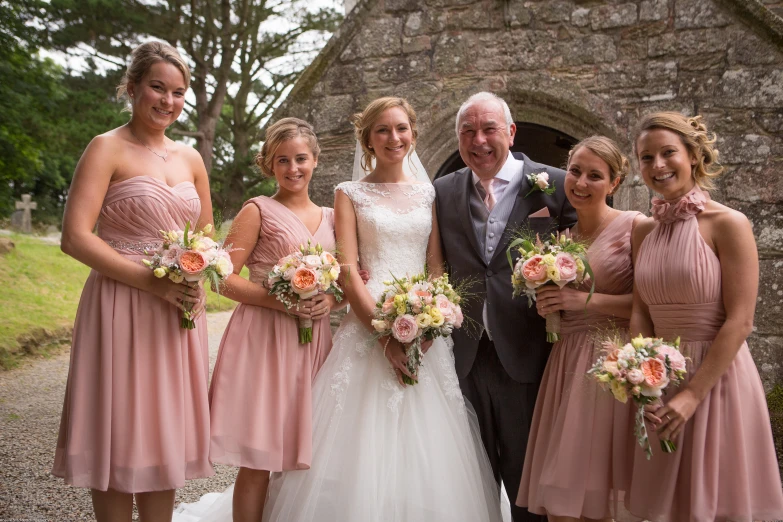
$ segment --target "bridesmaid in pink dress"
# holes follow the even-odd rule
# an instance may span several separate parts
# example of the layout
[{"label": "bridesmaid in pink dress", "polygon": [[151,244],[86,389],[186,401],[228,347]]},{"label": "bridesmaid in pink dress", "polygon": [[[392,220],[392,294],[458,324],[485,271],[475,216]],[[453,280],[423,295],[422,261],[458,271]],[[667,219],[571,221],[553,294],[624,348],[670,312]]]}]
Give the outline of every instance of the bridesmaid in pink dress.
[{"label": "bridesmaid in pink dress", "polygon": [[632,445],[632,416],[629,407],[618,402],[585,375],[600,354],[602,337],[615,330],[627,338],[632,299],[633,273],[631,255],[631,236],[634,226],[644,218],[639,212],[614,210],[606,204],[606,197],[615,191],[628,171],[628,161],[612,139],[595,135],[578,143],[570,152],[565,185],[566,196],[577,212],[578,221],[572,232],[575,238],[590,243],[588,258],[595,275],[595,294],[586,302],[591,284],[584,283],[580,288],[545,286],[540,288],[537,297],[538,312],[543,315],[562,310],[561,340],[554,344],[542,379],[531,428],[517,503],[534,513],[546,514],[550,521],[611,519],[617,492],[626,489]]},{"label": "bridesmaid in pink dress", "polygon": [[171,519],[175,489],[184,485],[185,479],[210,476],[213,472],[209,462],[208,357],[206,323],[202,313],[194,330],[180,329],[180,311],[186,302],[194,304],[196,313],[203,309],[203,291],[195,284],[176,284],[167,279],[157,279],[141,262],[145,250],[160,244],[159,229],[182,229],[188,221],[200,228],[213,222],[207,174],[199,154],[191,147],[167,139],[163,131],[179,117],[190,78],[188,66],[172,46],[152,41],[136,48],[119,92],[128,94],[133,114],[128,124],[92,139],[74,173],[63,220],[62,251],[93,268],[83,290],[74,328],[69,373],[53,472],[75,486],[90,488],[97,521],[131,521],[134,495],[141,521]]},{"label": "bridesmaid in pink dress", "polygon": [[[312,127],[304,121],[286,117],[268,128],[264,145],[256,161],[265,175],[274,177],[280,187],[273,197],[260,196],[249,200],[235,219],[226,242],[236,248],[231,254],[235,272],[227,281],[224,295],[241,303],[234,312],[223,337],[210,389],[212,433],[210,459],[214,462],[240,467],[234,488],[233,521],[261,521],[270,472],[309,469],[311,460],[311,382],[325,360],[332,346],[329,312],[338,305],[332,295],[320,295],[300,303],[297,310],[287,311],[275,297],[269,295],[265,283],[269,272],[279,259],[309,241],[335,253],[334,210],[316,205],[309,199],[308,188],[320,149]],[[312,343],[299,345],[296,316],[314,319]],[[237,275],[245,264],[251,273],[249,281]]]},{"label": "bridesmaid in pink dress", "polygon": [[626,505],[633,515],[657,522],[783,520],[783,496],[765,396],[757,370],[745,341],[752,329],[759,276],[757,251],[750,223],[744,215],[711,200],[707,191],[720,171],[713,142],[699,116],[687,118],[676,112],[648,114],[642,121],[634,144],[644,182],[663,198],[653,198],[653,218],[639,225],[634,233],[635,287],[631,332],[671,339],[681,336],[683,354],[690,358],[686,383],[663,397],[665,402],[648,408],[652,447],[659,448],[656,437],[675,441],[678,450],[670,455],[659,451],[648,461],[638,447],[635,455],[631,487]]}]

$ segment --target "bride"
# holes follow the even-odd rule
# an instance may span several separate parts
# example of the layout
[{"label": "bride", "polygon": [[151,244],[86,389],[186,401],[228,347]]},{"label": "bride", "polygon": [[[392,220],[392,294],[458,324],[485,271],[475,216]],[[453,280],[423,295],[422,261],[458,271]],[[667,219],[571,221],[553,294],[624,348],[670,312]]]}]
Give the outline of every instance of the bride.
[{"label": "bride", "polygon": [[[375,340],[370,322],[375,304],[383,289],[383,282],[394,276],[414,275],[423,271],[426,263],[433,275],[439,276],[443,262],[433,205],[435,192],[413,150],[417,135],[415,112],[404,98],[375,99],[354,119],[358,142],[353,181],[337,185],[335,201],[335,227],[341,263],[347,273],[342,283],[351,307],[336,333],[330,355],[313,382],[313,456],[311,469],[272,476],[263,522],[500,522],[500,494],[481,442],[475,416],[460,391],[450,344],[437,338],[424,355],[416,386],[404,386],[401,374],[406,373],[404,347],[394,339]],[[230,520],[230,491],[225,492],[200,521]],[[371,275],[366,287],[356,273],[358,259]],[[369,170],[374,162],[375,168],[367,176],[360,166]]]}]

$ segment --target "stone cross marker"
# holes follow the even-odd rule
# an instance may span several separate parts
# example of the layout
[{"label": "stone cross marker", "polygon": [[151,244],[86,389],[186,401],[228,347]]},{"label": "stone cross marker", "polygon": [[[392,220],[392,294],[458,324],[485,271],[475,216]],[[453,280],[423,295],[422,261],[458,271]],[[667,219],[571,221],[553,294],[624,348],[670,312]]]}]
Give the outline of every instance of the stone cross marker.
[{"label": "stone cross marker", "polygon": [[22,232],[27,233],[32,233],[32,229],[31,210],[37,209],[37,203],[31,201],[31,194],[23,194],[21,197],[23,201],[16,201],[16,209],[23,211],[22,224]]}]

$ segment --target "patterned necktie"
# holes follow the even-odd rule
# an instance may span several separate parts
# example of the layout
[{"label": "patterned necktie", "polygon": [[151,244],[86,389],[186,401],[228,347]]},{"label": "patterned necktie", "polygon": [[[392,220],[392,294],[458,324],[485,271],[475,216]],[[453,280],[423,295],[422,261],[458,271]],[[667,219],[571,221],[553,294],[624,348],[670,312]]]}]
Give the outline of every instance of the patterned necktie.
[{"label": "patterned necktie", "polygon": [[489,179],[481,179],[479,182],[484,190],[484,196],[483,201],[487,208],[491,213],[496,203],[496,201],[493,189],[493,182],[494,177]]}]

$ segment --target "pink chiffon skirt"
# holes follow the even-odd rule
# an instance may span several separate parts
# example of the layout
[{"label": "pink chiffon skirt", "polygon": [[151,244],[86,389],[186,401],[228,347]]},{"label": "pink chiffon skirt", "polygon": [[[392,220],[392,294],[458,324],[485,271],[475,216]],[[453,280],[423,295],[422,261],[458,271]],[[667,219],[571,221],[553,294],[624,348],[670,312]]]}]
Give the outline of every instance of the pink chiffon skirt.
[{"label": "pink chiffon skirt", "polygon": [[206,322],[204,314],[198,319],[194,330],[180,328],[180,312],[176,307],[153,295],[92,271],[86,283],[81,298],[74,329],[69,374],[52,474],[75,486],[132,493],[175,489],[184,485],[186,479],[210,476],[214,473],[209,462],[208,351]]},{"label": "pink chiffon skirt", "polygon": [[213,462],[261,470],[276,471],[309,469],[312,456],[312,398],[311,383],[329,353],[332,344],[331,331],[328,317],[314,323],[312,343],[299,344],[296,318],[279,311],[241,303],[234,312],[223,336],[210,390],[211,424],[212,428],[210,457]]}]

